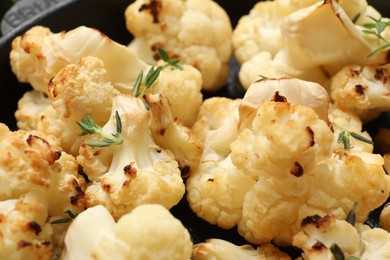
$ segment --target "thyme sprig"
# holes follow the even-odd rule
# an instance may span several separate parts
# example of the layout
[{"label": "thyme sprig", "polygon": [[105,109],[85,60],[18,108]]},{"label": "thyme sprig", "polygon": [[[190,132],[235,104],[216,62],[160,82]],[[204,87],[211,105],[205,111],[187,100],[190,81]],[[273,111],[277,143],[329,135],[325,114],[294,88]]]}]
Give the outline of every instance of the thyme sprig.
[{"label": "thyme sprig", "polygon": [[350,141],[350,136],[354,137],[354,138],[369,144],[373,144],[374,143],[370,140],[356,133],[348,131],[349,130],[344,130],[339,134],[338,138],[337,143],[343,143],[344,147],[344,149],[348,150],[351,148]]},{"label": "thyme sprig", "polygon": [[364,23],[363,26],[365,28],[362,32],[366,34],[373,35],[384,42],[383,44],[376,48],[368,54],[368,57],[370,57],[376,53],[382,50],[390,47],[390,42],[387,41],[382,35],[387,26],[390,26],[390,22],[382,20],[382,18],[377,19],[371,16],[366,16],[368,17],[374,22]]},{"label": "thyme sprig", "polygon": [[49,223],[53,224],[58,224],[67,223],[76,218],[78,214],[74,214],[71,210],[67,210],[63,213],[66,214],[70,217],[66,217],[52,221],[52,222]]},{"label": "thyme sprig", "polygon": [[102,128],[94,122],[93,118],[87,114],[87,118],[77,122],[82,131],[80,135],[95,134],[99,135],[102,137],[102,141],[98,142],[86,142],[86,144],[92,147],[105,147],[116,144],[118,145],[123,143],[122,136],[121,138],[122,124],[121,119],[119,115],[118,111],[115,112],[116,124],[116,133],[109,135],[103,132]]},{"label": "thyme sprig", "polygon": [[[146,91],[147,90],[152,87],[152,86],[160,75],[161,71],[167,67],[171,67],[171,69],[175,70],[183,70],[183,67],[179,64],[180,60],[178,58],[174,59],[170,58],[166,51],[161,48],[158,48],[157,50],[160,57],[165,63],[164,65],[155,67],[153,66],[150,68],[146,74],[145,79],[143,79],[143,74],[144,74],[143,70],[140,71],[138,75],[137,79],[134,85],[132,93],[134,97],[143,97]],[[149,109],[149,108],[145,102],[144,102],[147,109]],[[144,85],[142,88],[142,83],[144,83]]]}]

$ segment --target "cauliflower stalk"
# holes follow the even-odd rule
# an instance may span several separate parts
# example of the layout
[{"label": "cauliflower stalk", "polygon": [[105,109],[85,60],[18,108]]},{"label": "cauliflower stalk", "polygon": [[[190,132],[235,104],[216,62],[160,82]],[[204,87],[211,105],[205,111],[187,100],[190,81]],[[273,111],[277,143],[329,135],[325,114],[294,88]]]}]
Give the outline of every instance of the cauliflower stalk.
[{"label": "cauliflower stalk", "polygon": [[63,260],[82,259],[105,259],[109,258],[122,259],[139,259],[186,260],[190,258],[192,250],[192,244],[189,233],[182,223],[172,215],[167,209],[160,205],[154,204],[141,205],[124,215],[116,222],[105,208],[100,205],[89,208],[77,216],[77,218],[72,222],[66,235],[65,242],[66,248],[62,257]]},{"label": "cauliflower stalk", "polygon": [[10,53],[10,60],[12,70],[20,82],[30,83],[35,90],[46,92],[50,79],[54,77],[58,72],[62,68],[69,64],[77,64],[82,57],[89,56],[93,56],[97,57],[103,61],[107,70],[107,78],[115,87],[124,91],[130,92],[140,70],[146,70],[149,66],[137,57],[135,53],[127,47],[112,40],[101,32],[95,29],[84,26],[81,26],[66,32],[53,33],[49,28],[42,26],[34,26],[28,30],[21,36],[16,37],[12,43],[12,49]]},{"label": "cauliflower stalk", "polygon": [[104,205],[116,220],[117,219],[137,206],[142,204],[151,203],[161,204],[167,208],[170,208],[178,203],[184,194],[184,185],[178,165],[172,152],[157,145],[154,141],[149,129],[150,114],[142,100],[131,95],[119,94],[114,97],[111,118],[102,128],[102,132],[109,134],[118,132],[118,122],[116,114],[120,116],[121,126],[121,134],[122,144],[103,148],[89,146],[90,142],[96,141],[97,135],[86,136],[86,142],[80,147],[80,155],[76,158],[91,181],[85,192],[87,208],[97,205]]},{"label": "cauliflower stalk", "polygon": [[[276,42],[281,44],[265,44],[268,38],[263,36],[269,34],[266,26],[259,22],[252,26],[250,20],[269,20],[265,12],[255,12],[256,8],[253,9],[253,17],[250,15],[242,19],[242,24],[236,28],[233,34],[237,38],[246,39],[235,45],[235,53],[242,65],[239,74],[240,81],[245,89],[261,75],[268,77],[290,76],[322,84],[329,90],[329,78],[345,66],[356,64],[363,66],[368,65],[380,65],[386,63],[386,49],[384,44],[390,39],[389,26],[384,26],[383,30],[377,31],[375,24],[388,22],[388,18],[381,18],[380,14],[364,0],[350,1],[314,1],[310,4],[305,2],[299,7],[291,1],[285,0],[275,0],[257,4],[267,6],[272,10],[279,6],[279,8],[271,12],[276,21],[271,25],[277,27],[270,31],[277,34]],[[362,14],[355,24],[351,21],[358,14]],[[289,13],[282,18],[278,18],[279,13]],[[259,43],[254,44],[251,38],[255,38]],[[366,24],[373,25],[370,29],[365,28]],[[257,37],[260,33],[263,37]]]},{"label": "cauliflower stalk", "polygon": [[238,246],[230,242],[220,239],[209,239],[204,242],[194,245],[192,256],[192,260],[200,260],[223,259],[230,259],[234,260],[245,259],[249,260],[270,259],[290,260],[291,258],[289,255],[281,251],[276,247],[269,243],[263,244],[257,247],[257,250],[250,245],[246,245]]},{"label": "cauliflower stalk", "polygon": [[154,141],[160,146],[170,150],[174,155],[183,174],[190,174],[196,168],[199,163],[202,152],[204,148],[202,143],[197,138],[190,128],[186,127],[173,117],[169,101],[163,94],[148,94],[144,97],[150,109],[151,113],[150,126],[150,130]]},{"label": "cauliflower stalk", "polygon": [[213,91],[219,89],[226,83],[228,75],[228,63],[232,54],[232,45],[231,41],[232,27],[230,20],[226,12],[215,2],[211,0],[189,0],[185,1],[165,0],[137,0],[128,6],[125,12],[126,26],[129,32],[136,38],[129,44],[129,48],[139,54],[142,59],[151,65],[155,64],[160,58],[157,52],[158,47],[165,49],[172,57],[178,57],[183,64],[190,64],[197,68],[202,74],[203,88],[208,91]]}]

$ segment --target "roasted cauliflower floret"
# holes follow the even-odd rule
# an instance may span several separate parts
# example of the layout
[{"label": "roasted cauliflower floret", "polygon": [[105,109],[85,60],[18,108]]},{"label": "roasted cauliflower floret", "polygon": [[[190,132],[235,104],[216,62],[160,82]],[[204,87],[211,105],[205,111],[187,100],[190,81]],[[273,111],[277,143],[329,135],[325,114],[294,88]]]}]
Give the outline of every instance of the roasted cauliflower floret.
[{"label": "roasted cauliflower floret", "polygon": [[50,260],[52,256],[52,246],[51,242],[52,230],[50,224],[46,223],[46,219],[48,218],[47,209],[46,198],[38,192],[30,192],[23,195],[19,198],[4,200],[0,202],[0,259],[35,259]]},{"label": "roasted cauliflower floret", "polygon": [[76,156],[82,141],[80,137],[80,129],[76,122],[88,115],[94,118],[97,124],[104,124],[109,118],[111,112],[112,102],[114,95],[119,93],[107,79],[107,72],[102,61],[95,57],[89,56],[81,59],[79,64],[69,64],[59,71],[57,75],[53,78],[48,86],[48,93],[52,101],[49,107],[42,112],[41,121],[38,125],[38,130],[58,137],[61,142],[61,147],[66,151]]},{"label": "roasted cauliflower floret", "polygon": [[77,217],[71,224],[65,239],[66,248],[63,257],[64,260],[93,259],[105,259],[110,258],[119,259],[141,259],[186,260],[190,258],[192,250],[192,244],[189,233],[182,223],[171,214],[167,209],[160,205],[149,204],[136,207],[132,212],[124,215],[116,222],[105,208],[99,205],[88,209],[81,213]]},{"label": "roasted cauliflower floret", "polygon": [[24,93],[24,94],[18,101],[18,107],[15,113],[15,117],[17,124],[18,129],[27,130],[36,130],[39,122],[40,122],[43,111],[51,104],[51,99],[44,93],[40,91],[35,90],[31,90]]},{"label": "roasted cauliflower floret", "polygon": [[170,150],[174,154],[175,158],[178,162],[183,175],[191,174],[192,171],[198,166],[202,152],[204,148],[203,144],[194,134],[191,129],[181,124],[181,122],[175,119],[172,114],[169,100],[163,94],[145,94],[145,99],[151,111],[150,130],[154,141],[160,146]]},{"label": "roasted cauliflower floret", "polygon": [[[182,70],[174,69],[167,67],[161,72],[153,87],[148,90],[147,93],[156,94],[161,93],[168,99],[174,119],[180,121],[184,126],[191,127],[195,121],[195,116],[198,112],[203,100],[203,96],[201,91],[202,87],[202,77],[199,71],[191,65],[183,65]],[[159,66],[162,65],[160,61],[155,65]]]},{"label": "roasted cauliflower floret", "polygon": [[199,260],[222,259],[232,259],[236,260],[243,259],[251,260],[268,259],[290,260],[291,258],[289,255],[281,251],[276,247],[269,243],[260,245],[256,249],[252,246],[248,244],[246,245],[238,246],[230,242],[220,239],[209,239],[205,242],[194,245],[192,256],[192,260]]},{"label": "roasted cauliflower floret", "polygon": [[73,156],[61,151],[58,142],[54,136],[49,136],[37,131],[31,131],[19,130],[14,132],[9,131],[0,138],[0,181],[1,185],[0,200],[15,199],[24,194],[31,191],[39,191],[43,193],[48,203],[48,211],[50,216],[61,216],[67,210],[78,212],[84,209],[84,199],[85,181],[83,177],[78,174],[78,165],[76,160]]},{"label": "roasted cauliflower floret", "polygon": [[34,26],[28,30],[22,35],[15,38],[12,43],[12,49],[10,53],[10,61],[12,70],[20,82],[26,83],[30,83],[35,90],[46,92],[50,79],[54,77],[58,72],[62,68],[68,64],[77,64],[82,57],[89,56],[94,56],[103,60],[107,70],[107,78],[116,87],[125,91],[131,91],[132,86],[136,80],[140,70],[150,67],[139,59],[134,52],[125,46],[115,42],[98,30],[84,26],[81,26],[69,31],[56,33],[51,32],[49,28],[41,26]]},{"label": "roasted cauliflower floret", "polygon": [[223,228],[228,229],[234,227],[241,216],[242,206],[243,200],[246,193],[255,182],[251,177],[247,177],[232,164],[230,156],[230,143],[234,141],[237,137],[238,129],[238,110],[241,100],[233,100],[226,98],[213,97],[204,101],[196,122],[193,128],[195,134],[201,139],[205,146],[201,159],[200,164],[186,181],[187,199],[191,208],[198,216],[212,224],[215,224]]},{"label": "roasted cauliflower floret", "polygon": [[102,131],[108,134],[117,132],[117,112],[121,120],[121,137],[122,143],[104,148],[90,146],[87,142],[96,141],[96,135],[90,135],[86,137],[86,142],[80,147],[80,155],[76,158],[91,181],[85,192],[87,207],[102,205],[108,209],[115,219],[130,211],[137,206],[142,204],[153,203],[164,205],[166,208],[170,208],[178,203],[184,194],[184,185],[177,162],[171,151],[158,146],[154,141],[149,130],[150,115],[142,99],[124,94],[114,96],[112,111],[109,121],[102,127]]},{"label": "roasted cauliflower floret", "polygon": [[366,122],[378,116],[381,112],[390,110],[390,72],[388,66],[365,66],[351,65],[344,68],[332,77],[331,88],[331,97],[336,106],[343,108],[345,110],[350,110],[358,114],[363,121]]},{"label": "roasted cauliflower floret", "polygon": [[[286,171],[297,177],[311,171],[318,162],[325,160],[331,157],[331,147],[330,145],[333,140],[333,134],[327,125],[326,122],[320,119],[313,109],[298,104],[294,105],[286,102],[278,102],[273,101],[263,103],[257,110],[249,128],[244,128],[240,133],[237,139],[231,145],[233,163],[246,174],[252,176],[259,176],[267,172],[273,175],[284,174]],[[288,134],[285,133],[288,128]]]},{"label": "roasted cauliflower floret", "polygon": [[327,215],[321,216],[317,214],[305,217],[301,222],[302,230],[293,237],[293,245],[304,250],[302,255],[303,259],[334,259],[338,255],[345,258],[354,257],[360,259],[386,259],[390,257],[390,252],[389,248],[390,242],[390,234],[385,230],[378,228],[371,228],[365,225],[359,223],[355,225],[344,220],[340,220],[331,215]]},{"label": "roasted cauliflower floret", "polygon": [[232,54],[232,45],[231,41],[232,27],[230,20],[226,12],[215,2],[211,0],[189,0],[185,1],[165,0],[137,0],[128,6],[125,12],[126,26],[129,31],[136,38],[129,44],[129,48],[138,53],[143,60],[152,66],[160,58],[157,52],[157,48],[160,47],[167,51],[170,56],[178,57],[183,64],[190,64],[197,68],[202,74],[203,89],[211,91],[221,88],[226,83],[228,75],[228,63]]}]

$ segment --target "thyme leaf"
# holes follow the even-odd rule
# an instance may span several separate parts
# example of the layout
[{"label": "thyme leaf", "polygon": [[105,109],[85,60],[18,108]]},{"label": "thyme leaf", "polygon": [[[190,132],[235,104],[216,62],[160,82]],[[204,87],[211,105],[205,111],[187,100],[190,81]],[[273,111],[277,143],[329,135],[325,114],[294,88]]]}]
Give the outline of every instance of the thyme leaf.
[{"label": "thyme leaf", "polygon": [[348,150],[351,148],[350,141],[350,136],[354,137],[354,138],[366,143],[371,144],[373,144],[374,143],[370,140],[354,132],[351,132],[347,130],[343,130],[339,135],[338,138],[337,143],[343,143],[344,145],[344,149]]},{"label": "thyme leaf", "polygon": [[355,15],[351,20],[353,23],[354,24],[356,24],[359,19],[361,15],[361,13],[359,13]]},{"label": "thyme leaf", "polygon": [[331,245],[330,249],[335,259],[336,260],[343,260],[345,259],[344,254],[342,250],[338,245],[334,243],[334,244]]},{"label": "thyme leaf", "polygon": [[74,214],[71,210],[67,210],[63,213],[66,214],[70,217],[67,217],[55,220],[49,223],[54,224],[60,224],[67,223],[76,218],[78,214]]},{"label": "thyme leaf", "polygon": [[259,79],[256,81],[254,82],[261,82],[261,81],[269,79],[268,77],[261,75],[259,75]]},{"label": "thyme leaf", "polygon": [[116,133],[114,133],[110,135],[105,134],[100,126],[96,124],[91,116],[87,115],[87,118],[76,122],[81,129],[82,131],[80,134],[81,136],[89,134],[96,134],[101,136],[102,137],[102,141],[94,142],[86,142],[86,144],[92,147],[106,147],[112,145],[118,144],[118,145],[123,143],[122,136],[121,138],[122,124],[121,119],[119,115],[118,111],[115,112],[116,126]]},{"label": "thyme leaf", "polygon": [[356,217],[356,209],[358,204],[359,203],[355,202],[352,207],[352,208],[349,212],[346,218],[346,221],[352,225],[354,226],[355,225]]},{"label": "thyme leaf", "polygon": [[[175,69],[179,70],[183,70],[183,66],[179,65],[180,60],[176,58],[177,59],[171,59],[167,53],[166,51],[161,48],[158,48],[158,53],[160,57],[160,58],[166,63],[161,66],[156,66],[158,67],[151,66],[149,70],[148,70],[146,74],[145,79],[143,79],[143,71],[141,70],[134,85],[132,92],[133,96],[143,98],[144,95],[147,90],[151,88],[158,78],[162,70],[166,68],[167,67],[171,67],[174,71]],[[144,102],[145,106],[149,111],[149,107],[145,101]],[[144,83],[144,85],[142,88],[142,83]]]}]

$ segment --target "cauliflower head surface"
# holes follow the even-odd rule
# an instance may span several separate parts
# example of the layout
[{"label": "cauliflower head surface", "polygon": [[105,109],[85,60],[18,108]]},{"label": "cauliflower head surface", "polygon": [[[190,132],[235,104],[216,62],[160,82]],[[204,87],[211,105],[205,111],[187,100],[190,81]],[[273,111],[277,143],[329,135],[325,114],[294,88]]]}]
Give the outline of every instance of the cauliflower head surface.
[{"label": "cauliflower head surface", "polygon": [[63,256],[63,260],[82,259],[105,259],[109,258],[122,259],[161,259],[186,260],[190,258],[193,245],[188,231],[179,220],[174,217],[165,207],[157,204],[145,204],[134,208],[131,212],[124,215],[116,222],[107,210],[107,209],[100,205],[89,208],[78,215],[76,219],[72,222],[65,239],[66,249]]},{"label": "cauliflower head surface", "polygon": [[232,27],[230,20],[226,12],[215,2],[211,0],[190,0],[186,1],[164,0],[137,0],[128,6],[125,12],[126,26],[129,31],[136,38],[129,44],[129,48],[139,54],[141,58],[151,65],[156,63],[160,58],[157,52],[159,46],[168,52],[170,56],[179,58],[182,63],[192,65],[202,73],[203,89],[210,91],[214,91],[222,87],[227,81],[229,67],[228,62],[232,54],[232,45],[231,41]]},{"label": "cauliflower head surface", "polygon": [[204,101],[201,108],[196,122],[193,128],[195,133],[204,143],[205,147],[198,166],[186,181],[187,199],[191,208],[198,216],[212,224],[215,224],[223,228],[228,229],[234,227],[241,216],[243,198],[251,186],[255,181],[250,177],[246,176],[241,172],[232,164],[230,154],[230,143],[237,138],[238,130],[238,109],[241,99],[234,100],[226,98],[214,97]]},{"label": "cauliflower head surface", "polygon": [[48,203],[49,216],[60,216],[67,210],[78,212],[84,209],[84,192],[86,183],[83,177],[78,174],[78,165],[76,160],[73,156],[61,151],[59,144],[54,136],[46,135],[41,132],[33,130],[33,131],[18,130],[13,132],[9,131],[0,138],[0,180],[1,188],[0,197],[2,200],[15,199],[28,192],[33,191],[39,191],[43,193]]},{"label": "cauliflower head surface", "polygon": [[42,113],[40,122],[38,124],[38,130],[58,137],[61,143],[61,147],[67,152],[75,156],[78,156],[79,147],[84,139],[80,137],[81,130],[76,123],[87,115],[91,116],[97,124],[102,125],[108,120],[111,112],[112,102],[113,97],[119,93],[107,79],[107,71],[102,61],[98,58],[92,56],[82,57],[78,64],[69,64],[62,68],[50,82],[48,86],[48,93],[52,103]]},{"label": "cauliflower head surface", "polygon": [[50,224],[46,223],[48,207],[45,196],[36,191],[23,194],[20,198],[2,200],[0,203],[0,259],[37,259],[47,260],[51,259],[52,253],[52,245],[51,241],[52,231]]}]

